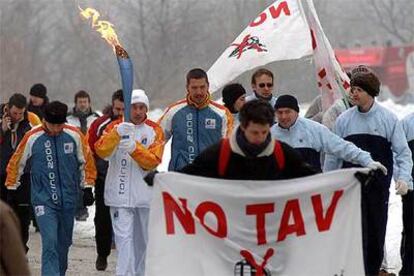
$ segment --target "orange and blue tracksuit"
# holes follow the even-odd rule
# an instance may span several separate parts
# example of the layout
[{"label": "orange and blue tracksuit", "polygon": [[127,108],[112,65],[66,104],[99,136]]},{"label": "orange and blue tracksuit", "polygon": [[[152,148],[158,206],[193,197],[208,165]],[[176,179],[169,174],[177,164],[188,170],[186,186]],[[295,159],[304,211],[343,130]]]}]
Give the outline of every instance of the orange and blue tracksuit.
[{"label": "orange and blue tracksuit", "polygon": [[36,218],[42,238],[42,275],[64,275],[67,268],[67,258],[69,248],[72,242],[72,237],[75,211],[80,185],[93,185],[96,177],[96,171],[91,153],[84,137],[75,127],[64,125],[62,132],[55,136],[50,136],[44,126],[39,126],[26,133],[7,166],[7,172],[6,187],[11,190],[16,189],[20,185],[19,181],[26,164],[30,164],[31,184],[31,201],[35,211]]},{"label": "orange and blue tracksuit", "polygon": [[160,118],[159,123],[163,129],[167,142],[172,136],[171,155],[171,159],[169,165],[169,171],[176,171],[193,162],[196,157],[204,150],[208,147],[220,141],[220,138],[229,137],[233,126],[233,118],[230,112],[223,106],[212,101],[209,97],[201,104],[197,104],[191,101],[187,95],[187,98],[179,101],[169,106],[162,117]]}]

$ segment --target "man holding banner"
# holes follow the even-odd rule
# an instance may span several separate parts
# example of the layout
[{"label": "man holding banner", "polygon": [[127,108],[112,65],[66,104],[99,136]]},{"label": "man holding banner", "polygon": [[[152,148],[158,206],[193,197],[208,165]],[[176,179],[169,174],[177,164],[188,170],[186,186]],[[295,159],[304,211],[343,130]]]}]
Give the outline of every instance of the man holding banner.
[{"label": "man holding banner", "polygon": [[[355,106],[341,114],[335,122],[335,133],[344,139],[354,143],[358,147],[370,153],[373,159],[384,164],[389,174],[377,175],[374,182],[367,186],[362,195],[362,214],[365,270],[367,275],[378,275],[383,257],[383,250],[385,239],[388,209],[389,189],[394,166],[399,172],[395,174],[397,194],[403,195],[407,193],[408,187],[412,185],[411,171],[413,166],[410,150],[401,124],[395,114],[378,104],[374,99],[380,94],[380,82],[373,70],[354,73],[351,78],[351,96]],[[355,165],[331,155],[326,155],[324,171],[328,171],[333,169],[354,167]]]}]

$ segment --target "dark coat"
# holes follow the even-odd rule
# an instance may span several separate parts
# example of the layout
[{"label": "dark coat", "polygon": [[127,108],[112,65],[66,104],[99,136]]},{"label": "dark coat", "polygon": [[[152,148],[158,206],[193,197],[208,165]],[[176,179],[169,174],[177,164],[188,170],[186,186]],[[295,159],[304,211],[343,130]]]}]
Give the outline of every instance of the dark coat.
[{"label": "dark coat", "polygon": [[231,152],[226,171],[225,176],[220,176],[218,167],[219,165],[220,147],[223,140],[211,146],[197,156],[193,163],[186,166],[180,172],[193,175],[216,178],[246,180],[266,180],[289,179],[302,177],[316,174],[316,172],[309,164],[305,163],[295,150],[285,143],[280,141],[285,160],[285,167],[281,170],[277,163],[274,153],[274,141],[271,141],[264,151],[257,157],[246,157],[240,149],[234,135],[230,139]]}]

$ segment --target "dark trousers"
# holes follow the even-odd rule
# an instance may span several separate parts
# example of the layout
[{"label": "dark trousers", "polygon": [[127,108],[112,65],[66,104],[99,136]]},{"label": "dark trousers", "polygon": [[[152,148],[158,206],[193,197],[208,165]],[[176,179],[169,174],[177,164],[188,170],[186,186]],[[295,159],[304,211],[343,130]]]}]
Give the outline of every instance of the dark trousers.
[{"label": "dark trousers", "polygon": [[111,220],[110,211],[109,207],[105,205],[104,200],[104,187],[105,183],[104,178],[98,177],[95,184],[95,199],[96,209],[94,221],[95,226],[95,230],[96,236],[95,236],[97,252],[99,256],[107,257],[111,252],[112,238],[112,225]]},{"label": "dark trousers", "polygon": [[25,247],[26,252],[26,254],[29,249],[27,245],[28,244],[29,236],[29,229],[31,218],[31,205],[13,205],[15,206],[11,206],[16,214],[17,214],[20,224],[21,235],[22,241]]},{"label": "dark trousers", "polygon": [[402,196],[403,220],[403,230],[402,235],[401,250],[402,268],[399,273],[399,275],[414,275],[413,270],[414,262],[414,258],[413,254],[414,246],[413,240],[414,232],[413,224],[414,218],[414,209],[413,192],[411,189],[406,195]]},{"label": "dark trousers", "polygon": [[363,187],[362,197],[361,201],[362,217],[363,247],[364,263],[366,275],[378,275],[383,258],[383,251],[385,240],[388,210],[388,202],[389,194],[388,187],[382,183],[372,182],[367,187]]}]

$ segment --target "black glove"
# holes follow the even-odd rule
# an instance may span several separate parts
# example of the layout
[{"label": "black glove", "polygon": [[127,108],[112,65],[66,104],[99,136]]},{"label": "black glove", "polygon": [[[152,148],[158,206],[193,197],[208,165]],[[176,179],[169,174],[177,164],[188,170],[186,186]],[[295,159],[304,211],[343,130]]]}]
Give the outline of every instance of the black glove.
[{"label": "black glove", "polygon": [[144,177],[144,181],[148,184],[147,185],[152,187],[153,186],[154,178],[157,173],[159,173],[159,171],[155,170],[150,172]]},{"label": "black glove", "polygon": [[17,207],[16,197],[17,191],[15,190],[7,190],[6,193],[6,201],[8,205],[14,208],[16,205]]},{"label": "black glove", "polygon": [[83,191],[83,202],[85,206],[91,206],[93,204],[95,200],[93,195],[92,188],[84,188]]}]

